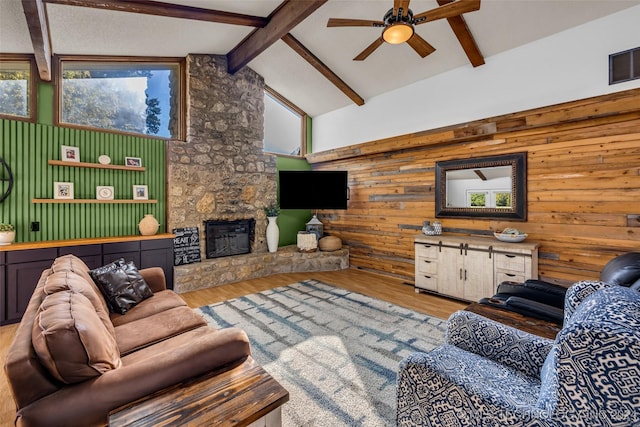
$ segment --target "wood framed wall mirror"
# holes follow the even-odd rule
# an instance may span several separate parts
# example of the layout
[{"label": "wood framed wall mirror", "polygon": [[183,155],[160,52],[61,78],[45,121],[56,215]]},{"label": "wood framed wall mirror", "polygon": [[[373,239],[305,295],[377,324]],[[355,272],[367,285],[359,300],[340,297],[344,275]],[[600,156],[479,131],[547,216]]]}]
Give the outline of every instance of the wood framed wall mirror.
[{"label": "wood framed wall mirror", "polygon": [[436,162],[436,217],[479,218],[525,221],[527,217],[527,152],[503,155]]}]

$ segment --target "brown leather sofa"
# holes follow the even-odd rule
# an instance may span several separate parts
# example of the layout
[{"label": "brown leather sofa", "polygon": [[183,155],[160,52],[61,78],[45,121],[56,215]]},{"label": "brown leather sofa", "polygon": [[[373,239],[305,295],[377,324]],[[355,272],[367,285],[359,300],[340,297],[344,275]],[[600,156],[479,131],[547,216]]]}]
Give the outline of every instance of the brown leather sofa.
[{"label": "brown leather sofa", "polygon": [[235,328],[217,330],[211,327],[174,292],[166,289],[162,268],[151,268],[138,271],[153,294],[128,308],[125,314],[111,312],[100,287],[93,281],[87,266],[74,255],[57,258],[50,268],[43,272],[8,352],[5,369],[17,408],[16,426],[91,426],[106,425],[111,410],[189,378],[242,363],[250,354],[249,340],[243,330]]}]

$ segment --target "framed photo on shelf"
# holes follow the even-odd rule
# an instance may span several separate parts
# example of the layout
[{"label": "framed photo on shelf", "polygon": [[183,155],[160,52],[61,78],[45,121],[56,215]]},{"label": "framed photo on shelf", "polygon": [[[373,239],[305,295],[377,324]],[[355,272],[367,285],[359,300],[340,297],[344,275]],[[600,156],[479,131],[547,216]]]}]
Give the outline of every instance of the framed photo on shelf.
[{"label": "framed photo on shelf", "polygon": [[141,158],[135,157],[125,157],[125,166],[132,167],[142,167],[142,162]]},{"label": "framed photo on shelf", "polygon": [[74,199],[74,182],[54,182],[54,199]]},{"label": "framed photo on shelf", "polygon": [[80,155],[79,148],[77,147],[62,145],[61,148],[61,159],[62,161],[73,162],[80,162]]},{"label": "framed photo on shelf", "polygon": [[146,185],[133,185],[133,200],[148,200],[148,186]]},{"label": "framed photo on shelf", "polygon": [[114,198],[114,187],[112,186],[97,186],[96,189],[96,199],[99,200],[113,200]]}]

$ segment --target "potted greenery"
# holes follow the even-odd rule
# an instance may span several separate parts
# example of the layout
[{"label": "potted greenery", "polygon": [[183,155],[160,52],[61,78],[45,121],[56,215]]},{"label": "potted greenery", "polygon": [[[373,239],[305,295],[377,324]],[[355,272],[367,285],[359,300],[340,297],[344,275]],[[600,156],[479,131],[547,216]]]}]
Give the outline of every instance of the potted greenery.
[{"label": "potted greenery", "polygon": [[273,204],[270,204],[270,205],[264,208],[265,213],[267,217],[277,217],[279,213],[279,209],[277,205]]},{"label": "potted greenery", "polygon": [[0,223],[0,245],[8,245],[12,243],[15,238],[15,230],[13,225],[5,223]]}]

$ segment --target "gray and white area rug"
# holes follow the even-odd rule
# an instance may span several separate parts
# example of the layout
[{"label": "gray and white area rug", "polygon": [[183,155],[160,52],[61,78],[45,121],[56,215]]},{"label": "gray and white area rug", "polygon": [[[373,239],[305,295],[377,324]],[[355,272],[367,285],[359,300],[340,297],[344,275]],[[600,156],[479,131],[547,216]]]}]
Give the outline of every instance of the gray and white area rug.
[{"label": "gray and white area rug", "polygon": [[290,401],[283,406],[283,427],[315,426],[319,427],[344,426],[394,426],[396,407],[396,377],[398,364],[402,357],[412,352],[429,350],[443,341],[446,322],[396,305],[314,280],[313,279],[199,308],[209,323],[218,328],[236,326],[245,329],[250,339],[253,357],[290,393]]}]

